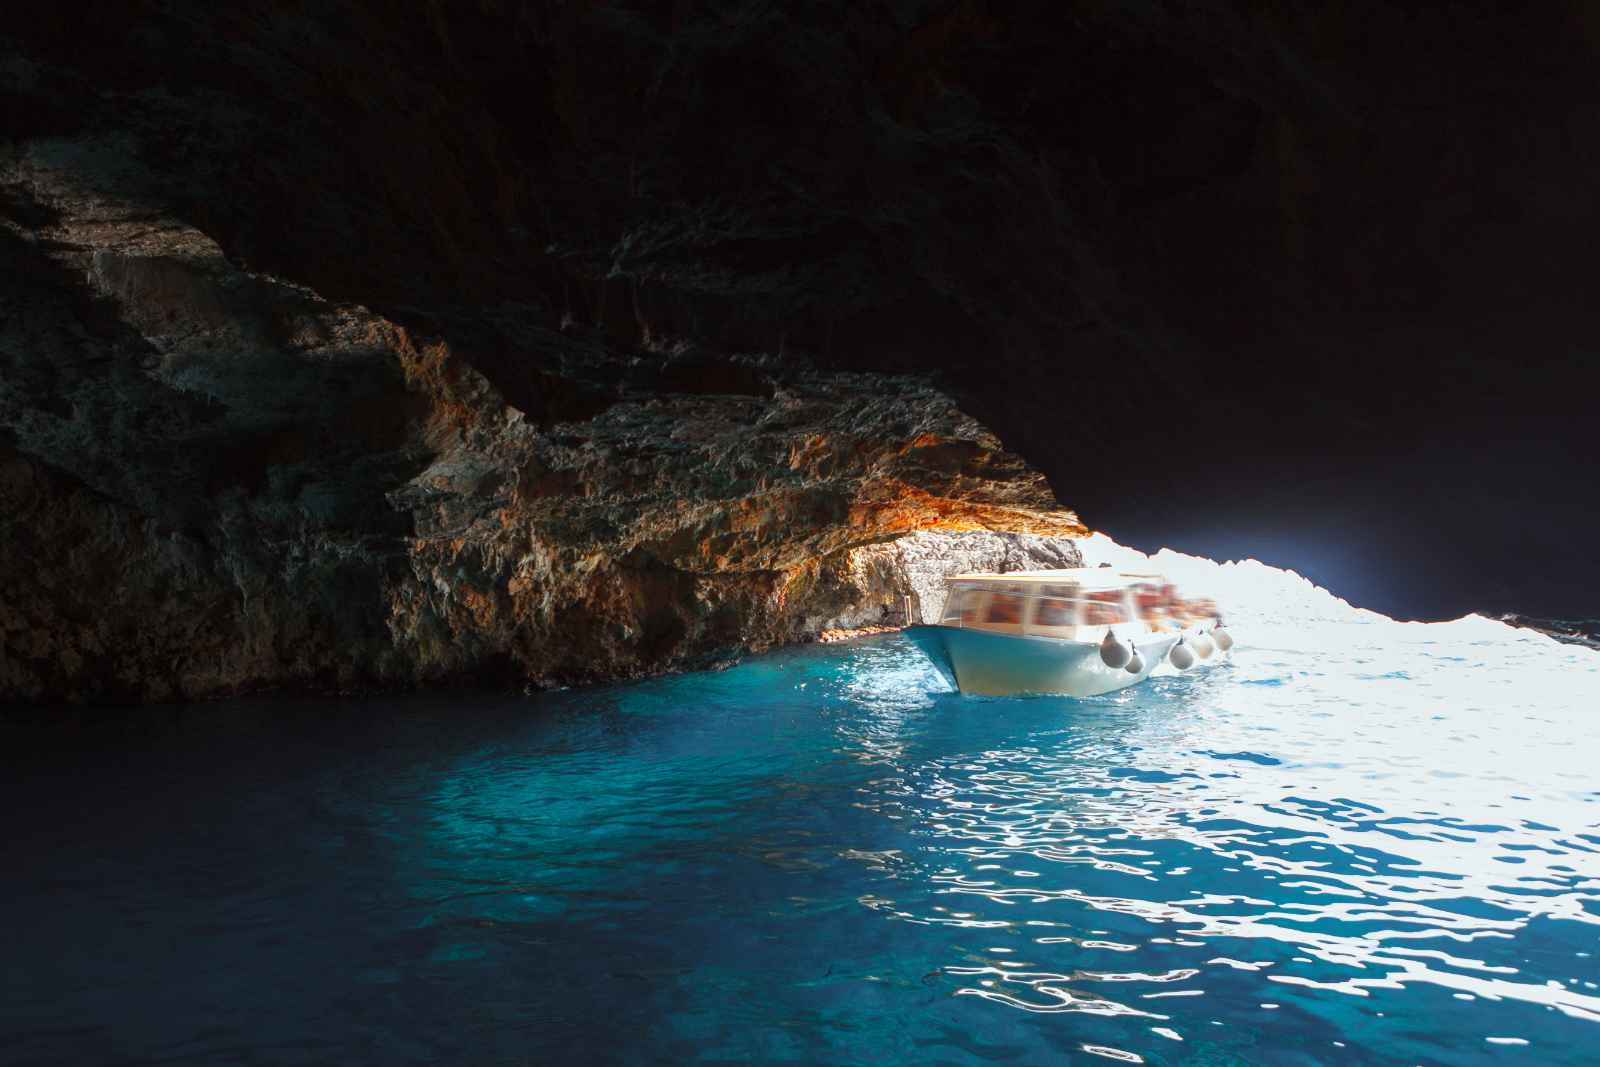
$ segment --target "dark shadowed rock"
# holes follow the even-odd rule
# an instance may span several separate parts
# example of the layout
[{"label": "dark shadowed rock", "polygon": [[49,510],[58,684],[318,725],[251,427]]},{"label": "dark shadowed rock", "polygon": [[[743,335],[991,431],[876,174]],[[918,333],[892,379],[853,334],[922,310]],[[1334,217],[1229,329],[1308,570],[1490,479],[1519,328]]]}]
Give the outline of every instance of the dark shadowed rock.
[{"label": "dark shadowed rock", "polygon": [[[0,239],[7,279],[0,336],[0,421],[7,433],[0,483],[1,694],[20,699],[171,700],[283,685],[323,689],[464,679],[551,682],[625,677],[725,661],[748,650],[813,636],[828,618],[855,607],[845,583],[857,549],[925,528],[1082,533],[1043,481],[941,392],[918,380],[677,352],[652,368],[581,331],[570,338],[529,315],[505,312],[493,327],[499,345],[549,369],[521,381],[540,419],[518,408],[448,340],[407,329],[359,305],[331,303],[304,287],[235,266],[203,233],[137,199],[142,173],[117,140],[16,151],[0,180],[33,213]],[[587,384],[542,391],[553,377]]]}]

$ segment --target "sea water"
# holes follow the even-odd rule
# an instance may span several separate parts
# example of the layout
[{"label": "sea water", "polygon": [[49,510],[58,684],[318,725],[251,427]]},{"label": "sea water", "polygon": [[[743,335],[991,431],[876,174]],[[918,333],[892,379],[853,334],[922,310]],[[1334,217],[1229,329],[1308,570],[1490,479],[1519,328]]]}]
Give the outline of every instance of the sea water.
[{"label": "sea water", "polygon": [[[68,746],[13,730],[0,812],[5,867],[0,1059],[7,1063],[1012,1064],[1594,1064],[1600,1061],[1600,654],[1485,619],[1406,625],[1355,609],[1292,575],[1255,564],[1220,566],[1167,553],[1155,561],[1192,589],[1221,597],[1238,644],[1227,660],[1092,700],[966,698],[948,691],[912,646],[893,635],[754,658],[729,671],[531,697],[460,695],[374,702],[210,705],[79,731]],[[1090,557],[1141,562],[1100,541]]]}]

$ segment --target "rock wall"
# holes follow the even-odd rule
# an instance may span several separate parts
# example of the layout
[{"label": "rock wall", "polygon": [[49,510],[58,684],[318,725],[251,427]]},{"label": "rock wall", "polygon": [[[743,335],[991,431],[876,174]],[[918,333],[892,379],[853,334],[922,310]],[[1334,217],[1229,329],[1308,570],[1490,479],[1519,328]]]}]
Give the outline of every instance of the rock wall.
[{"label": "rock wall", "polygon": [[[622,352],[597,333],[502,309],[496,336],[529,356],[528,386],[513,402],[456,344],[230,261],[204,233],[162,210],[137,153],[117,138],[31,144],[0,157],[0,183],[12,207],[0,241],[0,539],[0,698],[30,700],[172,700],[288,686],[323,690],[461,680],[551,683],[618,678],[723,662],[745,651],[813,636],[829,619],[876,610],[889,585],[858,579],[898,536],[922,529],[1083,533],[1043,480],[938,390],[915,378],[815,370],[800,360],[722,354],[682,342],[663,352]],[[947,559],[1002,558],[991,539]]]}]

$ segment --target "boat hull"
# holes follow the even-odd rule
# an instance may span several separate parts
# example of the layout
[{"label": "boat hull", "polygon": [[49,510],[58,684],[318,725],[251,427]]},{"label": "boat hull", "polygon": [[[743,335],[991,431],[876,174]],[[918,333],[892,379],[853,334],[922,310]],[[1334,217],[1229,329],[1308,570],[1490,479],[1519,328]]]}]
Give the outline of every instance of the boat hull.
[{"label": "boat hull", "polygon": [[967,628],[925,625],[908,628],[902,633],[924,652],[948,682],[965,694],[999,696],[1035,694],[1060,694],[1083,698],[1115,691],[1142,681],[1161,663],[1177,638],[1177,634],[1152,634],[1133,639],[1146,667],[1138,674],[1107,666],[1100,657],[1098,644],[1041,637],[998,634]]}]

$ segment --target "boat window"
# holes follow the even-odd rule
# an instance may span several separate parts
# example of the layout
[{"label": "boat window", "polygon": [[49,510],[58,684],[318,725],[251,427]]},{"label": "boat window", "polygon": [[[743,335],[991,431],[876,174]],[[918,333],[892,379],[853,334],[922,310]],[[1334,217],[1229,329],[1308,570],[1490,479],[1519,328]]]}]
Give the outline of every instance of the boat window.
[{"label": "boat window", "polygon": [[1058,598],[1046,597],[1037,600],[1035,610],[1035,624],[1039,626],[1069,626],[1073,624],[1073,603],[1069,600]]},{"label": "boat window", "polygon": [[961,604],[961,626],[967,626],[976,624],[978,620],[978,610],[981,597],[980,591],[975,588],[965,592],[962,597]]},{"label": "boat window", "polygon": [[1089,626],[1114,625],[1129,622],[1123,601],[1123,589],[1090,592],[1086,598],[1084,624]]},{"label": "boat window", "polygon": [[965,617],[970,615],[978,595],[975,589],[969,586],[957,586],[950,589],[942,615],[941,623],[961,625],[970,620]]},{"label": "boat window", "polygon": [[949,592],[941,617],[941,623],[959,623],[962,602],[969,593],[965,588],[957,587]]},{"label": "boat window", "polygon": [[985,619],[986,623],[1014,625],[1021,623],[1023,601],[1021,597],[1011,593],[995,593],[990,598],[988,610]]}]

